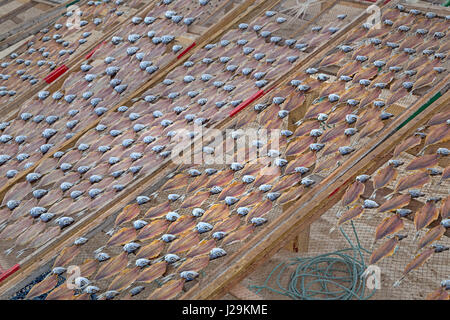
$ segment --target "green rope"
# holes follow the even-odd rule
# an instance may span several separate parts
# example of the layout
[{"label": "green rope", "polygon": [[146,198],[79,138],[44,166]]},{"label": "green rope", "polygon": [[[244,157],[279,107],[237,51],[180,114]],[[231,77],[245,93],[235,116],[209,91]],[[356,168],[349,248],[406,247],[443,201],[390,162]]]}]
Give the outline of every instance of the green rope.
[{"label": "green rope", "polygon": [[[253,285],[248,288],[254,289],[258,293],[265,289],[296,300],[310,300],[314,299],[331,300],[348,300],[352,299],[365,300],[373,296],[375,289],[370,292],[366,292],[366,281],[362,276],[367,266],[366,266],[362,252],[371,253],[361,246],[356,230],[352,221],[352,228],[356,241],[356,246],[351,240],[341,227],[340,231],[350,245],[350,248],[348,248],[310,258],[294,258],[286,263],[281,263],[274,268],[261,286]],[[281,283],[281,279],[286,273],[286,269],[296,265],[295,271],[290,276],[290,280],[286,288]],[[267,285],[277,271],[276,280],[277,288],[273,288]],[[313,289],[318,287],[321,289]]]}]

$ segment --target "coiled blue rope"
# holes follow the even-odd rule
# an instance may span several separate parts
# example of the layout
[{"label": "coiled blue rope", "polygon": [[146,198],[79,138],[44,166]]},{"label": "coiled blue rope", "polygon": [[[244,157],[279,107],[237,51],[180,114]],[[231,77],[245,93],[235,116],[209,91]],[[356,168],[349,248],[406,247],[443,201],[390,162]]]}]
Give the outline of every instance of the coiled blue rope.
[{"label": "coiled blue rope", "polygon": [[[274,268],[261,286],[251,284],[250,289],[256,289],[255,292],[258,293],[265,289],[291,298],[297,300],[350,300],[354,299],[359,300],[366,300],[373,296],[376,289],[371,290],[367,290],[365,278],[362,276],[366,268],[363,253],[371,253],[361,246],[354,224],[351,222],[352,228],[356,241],[356,246],[341,227],[340,231],[350,245],[350,248],[336,251],[314,257],[302,258],[294,258],[285,263],[281,263]],[[281,283],[282,277],[286,275],[286,269],[296,265],[295,271],[291,273],[289,282],[285,288]],[[268,284],[277,271],[276,280],[277,288],[272,288]]]}]

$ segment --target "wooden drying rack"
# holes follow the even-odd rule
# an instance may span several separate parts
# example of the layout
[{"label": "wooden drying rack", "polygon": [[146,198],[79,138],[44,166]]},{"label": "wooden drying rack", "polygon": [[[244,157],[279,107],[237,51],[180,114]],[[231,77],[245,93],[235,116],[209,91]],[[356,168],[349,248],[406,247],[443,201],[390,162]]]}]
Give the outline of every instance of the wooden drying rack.
[{"label": "wooden drying rack", "polygon": [[[305,201],[304,197],[261,232],[240,250],[228,259],[227,263],[210,276],[201,280],[202,284],[207,283],[202,290],[192,289],[181,298],[196,299],[218,298],[228,292],[238,297],[258,297],[237,283],[258,265],[280,249],[287,240],[292,241],[297,237],[308,238],[306,230],[313,221],[339,200],[351,178],[357,175],[362,167],[367,173],[367,162],[372,161],[373,172],[378,166],[374,164],[385,162],[374,158],[394,145],[391,141],[397,141],[405,136],[422,120],[433,112],[445,106],[441,101],[448,102],[448,94],[439,100],[439,104],[433,103],[428,109],[397,131],[395,126],[403,121],[437,92],[446,90],[445,86],[436,86],[435,91],[424,96],[406,113],[381,133],[384,135],[356,154],[346,162],[347,166],[326,179],[308,194],[315,195],[310,201]],[[164,182],[168,174],[177,170],[177,166],[165,160],[160,166],[143,178],[135,182],[128,189],[135,190],[113,204],[109,204],[85,217],[56,239],[34,253],[21,263],[22,272],[16,274],[0,285],[0,291],[5,292],[19,283],[28,280],[34,270],[54,258],[59,250],[74,241],[78,236],[103,223],[106,219],[147,189],[149,182],[154,181]],[[254,10],[268,10],[280,1],[267,1],[257,4],[252,1],[247,1],[221,20],[220,26],[212,26],[195,49],[181,59],[169,65],[152,80],[116,106],[113,110],[137,97],[155,84],[174,68],[182,63],[206,43],[218,38],[233,25],[238,23]],[[295,65],[303,69],[313,64],[313,58],[327,51],[338,43],[347,32],[367,18],[368,14],[365,11],[339,32],[326,45],[322,45]],[[81,135],[98,123],[95,122],[57,150],[69,149]],[[271,84],[272,88],[291,78],[297,68],[293,68],[290,72],[281,76]],[[393,129],[396,138],[379,146],[386,135],[392,134]],[[230,121],[229,117],[210,129],[224,128]],[[335,3],[329,4],[308,25],[314,21],[322,14],[331,9]],[[301,251],[307,248],[300,245],[297,249]],[[308,213],[298,214],[299,208]],[[282,218],[290,220],[281,224]],[[7,189],[0,191],[2,197]],[[347,0],[346,3],[354,3]]]},{"label": "wooden drying rack", "polygon": [[[65,66],[69,72],[65,73],[68,74],[74,71],[78,71],[81,64],[86,61],[85,57],[103,42],[111,38],[112,35],[119,30],[124,23],[139,10],[135,8],[128,7],[129,13],[125,16],[118,17],[118,23],[110,26],[106,29],[104,33],[94,30],[92,33],[91,37],[95,37],[95,41],[92,42],[82,50],[75,52],[73,56],[63,65],[58,67]],[[9,120],[16,118],[18,114],[18,110],[17,106],[22,104],[36,95],[40,91],[48,88],[48,84],[43,77],[42,79],[31,88],[25,92],[22,93],[16,97],[11,101],[4,104],[0,107],[0,111],[2,114],[2,119]],[[157,0],[149,0],[148,4],[139,8],[140,12],[147,13],[153,7]],[[25,49],[30,38],[30,36],[20,42],[20,46],[15,45],[16,50]],[[67,4],[55,9],[60,13],[66,10]],[[44,27],[59,17],[52,16],[52,19],[46,20]],[[52,74],[54,70],[48,74]]]}]

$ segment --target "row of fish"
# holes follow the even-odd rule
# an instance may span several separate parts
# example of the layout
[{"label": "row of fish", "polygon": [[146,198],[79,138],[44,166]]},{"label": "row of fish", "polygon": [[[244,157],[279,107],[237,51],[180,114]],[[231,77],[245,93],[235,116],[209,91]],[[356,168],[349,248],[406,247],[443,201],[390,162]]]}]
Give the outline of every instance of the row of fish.
[{"label": "row of fish", "polygon": [[[185,281],[193,280],[219,252],[222,257],[230,244],[243,241],[259,226],[264,225],[280,206],[298,199],[316,183],[313,174],[324,174],[324,169],[332,168],[337,161],[344,161],[357,147],[357,142],[383,129],[394,115],[387,116],[384,107],[375,98],[362,105],[358,100],[361,94],[360,88],[368,90],[364,84],[354,83],[346,78],[333,80],[310,67],[282,88],[273,90],[266,102],[257,104],[239,114],[233,124],[234,131],[229,138],[235,140],[240,134],[237,129],[245,129],[257,123],[259,129],[283,129],[276,150],[268,141],[252,140],[250,150],[233,150],[236,157],[251,151],[268,150],[267,152],[256,152],[258,159],[250,158],[221,167],[191,166],[174,175],[154,194],[140,196],[118,216],[109,237],[99,249],[91,253],[92,261],[75,261],[71,258],[77,250],[87,250],[82,245],[89,237],[78,239],[74,245],[64,250],[54,265],[54,272],[30,292],[27,299],[47,293],[55,287],[58,272],[64,273],[70,264],[81,264],[87,270],[78,281],[82,288],[76,295],[64,285],[50,292],[48,298],[87,298],[93,294],[100,298],[129,297],[149,288],[142,279],[143,269],[160,287],[153,290],[148,298],[172,298],[181,293]],[[218,90],[215,83],[200,89],[209,95],[197,97],[195,87],[187,87],[182,94],[169,95],[173,92],[171,88],[162,93],[163,88],[174,85],[173,78],[168,76],[156,91],[147,92],[143,99],[132,106],[122,108],[99,127],[80,139],[77,148],[66,153],[64,162],[54,158],[47,168],[53,168],[57,162],[60,167],[73,157],[82,174],[85,169],[79,162],[84,152],[95,146],[91,159],[108,159],[107,169],[121,163],[125,148],[133,148],[125,154],[130,157],[121,167],[117,166],[110,173],[120,179],[129,180],[120,190],[124,190],[134,174],[153,170],[171,151],[166,149],[178,129],[184,129],[187,122],[195,121],[201,126],[214,121],[203,115],[218,106],[215,102],[223,101],[209,98]],[[91,188],[87,195],[75,197],[82,207],[93,198],[103,204],[115,196],[113,190],[104,191],[99,188],[95,191]],[[215,62],[206,63],[194,55],[192,63],[179,68],[200,68],[191,77],[195,77]],[[94,167],[87,171],[86,185],[101,183],[105,180],[101,174],[90,174]],[[205,154],[214,154],[227,147],[225,143],[216,145],[205,145],[200,151]],[[151,126],[143,128],[129,122],[148,118]],[[313,116],[319,105],[325,102],[331,104]],[[156,156],[145,158],[145,148],[150,148]],[[366,43],[359,38],[352,44],[355,48]],[[306,111],[298,118],[289,116],[302,109]],[[113,147],[113,140],[121,141],[120,148]],[[107,284],[97,282],[105,277],[111,278]],[[335,161],[319,161],[330,155]],[[215,45],[202,51],[208,53],[219,45]],[[221,69],[213,74],[220,77],[225,72]],[[367,125],[374,120],[382,123],[375,126]],[[205,108],[212,99],[214,106]],[[70,173],[73,166],[64,165]],[[179,79],[184,79],[185,73],[180,73]],[[355,49],[346,52],[349,57]],[[207,77],[206,84],[214,78]],[[166,118],[166,114],[171,115],[175,118]],[[60,206],[67,207],[68,201]],[[116,153],[107,154],[116,149]]]},{"label": "row of fish", "polygon": [[[241,34],[264,42],[257,31],[250,31],[240,25],[234,38],[228,41],[229,33],[218,43],[201,50],[195,59],[174,70],[172,74],[181,73],[177,78],[181,83],[186,83],[183,72],[192,70],[197,79],[184,86],[184,95],[166,98],[161,92],[161,87],[173,90],[174,82],[167,78],[149,91],[160,93],[160,98],[148,92],[144,94],[144,99],[129,107],[120,107],[117,112],[107,114],[94,129],[90,130],[80,138],[73,149],[55,153],[52,157],[45,159],[30,173],[26,176],[26,181],[16,184],[10,189],[2,200],[1,223],[4,229],[0,236],[13,242],[21,255],[24,249],[33,250],[60,233],[60,229],[69,226],[80,215],[98,208],[120,197],[129,184],[151,171],[166,157],[177,141],[172,134],[179,129],[183,129],[191,122],[200,123],[192,114],[197,111],[200,118],[218,114],[221,120],[227,116],[227,112],[217,113],[217,106],[206,103],[214,91],[232,100],[237,90],[228,91],[211,79],[202,79],[213,72],[207,70],[208,64],[204,62],[205,56],[226,47],[242,49],[236,42]],[[235,86],[244,85],[253,87],[255,79],[250,75],[245,76],[238,72],[230,72],[225,75],[235,81]],[[280,24],[272,12],[265,12],[259,23],[269,24],[273,21]],[[209,64],[217,70],[212,74],[218,78],[223,72],[217,66],[224,68],[222,61],[215,61]],[[9,171],[16,162],[12,160],[2,166]],[[242,53],[246,62],[257,60]],[[195,68],[206,71],[199,77],[195,72]],[[21,232],[29,229],[26,235],[16,238]],[[51,226],[50,220],[57,222],[58,226]],[[176,106],[185,104],[186,108],[182,110]],[[346,17],[340,17],[335,20],[341,21]],[[195,85],[198,92],[194,93]],[[259,62],[264,66],[265,62]]]},{"label": "row of fish", "polygon": [[[402,278],[395,285],[400,285],[401,281],[412,271],[422,266],[436,254],[447,251],[449,247],[436,243],[450,227],[450,194],[445,198],[430,196],[427,190],[433,186],[441,184],[450,178],[450,166],[441,167],[443,163],[447,163],[450,150],[444,147],[450,139],[450,115],[448,111],[444,111],[437,114],[422,128],[395,148],[392,159],[371,177],[364,174],[357,177],[355,182],[348,187],[342,198],[341,204],[345,212],[339,215],[338,226],[365,215],[372,214],[369,210],[374,210],[379,214],[384,217],[375,230],[374,243],[383,240],[382,244],[375,249],[370,257],[369,264],[375,264],[384,258],[393,255],[407,234],[403,233],[405,226],[405,218],[414,216],[413,221],[416,232],[416,246],[418,254],[408,263],[403,272]],[[416,147],[422,147],[422,151],[407,164],[401,158],[401,154]],[[420,206],[415,210],[412,201],[420,201]],[[379,191],[384,189],[383,196],[376,196]],[[403,170],[407,173],[399,176],[399,170]],[[367,195],[366,188],[372,190],[371,195]],[[418,233],[428,228],[426,233]]]}]

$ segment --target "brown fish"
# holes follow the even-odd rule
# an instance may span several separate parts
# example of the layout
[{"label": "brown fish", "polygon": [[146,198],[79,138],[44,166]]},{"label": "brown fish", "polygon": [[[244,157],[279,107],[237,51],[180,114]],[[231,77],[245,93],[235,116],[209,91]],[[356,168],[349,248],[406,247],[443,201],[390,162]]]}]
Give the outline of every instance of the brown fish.
[{"label": "brown fish", "polygon": [[223,243],[224,246],[229,245],[236,242],[245,240],[254,230],[254,226],[250,224],[243,226],[238,229],[226,237]]},{"label": "brown fish", "polygon": [[210,195],[210,192],[206,191],[200,191],[195,194],[185,199],[182,203],[180,207],[180,209],[184,209],[196,207],[200,207],[206,199],[208,199]]},{"label": "brown fish", "polygon": [[145,268],[141,271],[136,279],[136,282],[139,282],[150,283],[164,275],[166,271],[167,264],[163,261],[150,265],[149,267]]},{"label": "brown fish", "polygon": [[134,268],[122,270],[114,279],[111,283],[108,289],[108,290],[112,290],[121,291],[132,285],[135,280],[139,277],[141,269],[138,267],[134,267]]},{"label": "brown fish", "polygon": [[421,230],[429,225],[439,217],[439,211],[434,201],[427,201],[418,212],[415,213],[414,219],[414,223],[417,231]]},{"label": "brown fish", "polygon": [[170,179],[163,185],[162,190],[167,192],[182,188],[188,184],[189,176],[183,173],[176,175]]},{"label": "brown fish", "polygon": [[438,225],[433,228],[427,231],[427,233],[419,240],[418,245],[418,249],[416,250],[419,250],[432,243],[435,241],[439,240],[445,233],[446,232],[446,228],[442,225]]},{"label": "brown fish", "polygon": [[168,227],[169,223],[167,220],[163,219],[157,219],[159,220],[154,220],[152,221],[141,229],[138,234],[136,238],[141,241],[149,240],[154,238],[166,232],[166,231]]},{"label": "brown fish", "polygon": [[213,223],[219,221],[223,221],[227,219],[227,218],[230,214],[228,207],[225,203],[217,203],[213,205],[204,213],[204,214],[201,219],[201,221],[209,223]]},{"label": "brown fish", "polygon": [[104,279],[109,278],[117,274],[118,273],[127,266],[128,262],[127,254],[126,252],[122,252],[122,253],[115,257],[114,257],[103,263],[101,265],[94,279],[98,281]]},{"label": "brown fish", "polygon": [[180,272],[187,271],[192,271],[199,272],[205,268],[209,263],[209,255],[207,254],[205,255],[200,255],[189,258],[177,269],[177,272],[182,273]]},{"label": "brown fish", "polygon": [[216,246],[215,241],[214,239],[210,239],[208,240],[204,239],[195,245],[191,247],[186,256],[187,258],[191,258],[196,256],[209,254],[210,251]]},{"label": "brown fish", "polygon": [[74,291],[73,290],[68,288],[69,287],[65,285],[61,285],[49,293],[45,299],[46,300],[68,300],[72,299],[74,295]]},{"label": "brown fish", "polygon": [[183,279],[179,279],[177,280],[172,280],[166,283],[161,287],[155,290],[148,296],[147,300],[169,300],[174,298],[182,291],[184,284],[185,280]]},{"label": "brown fish", "polygon": [[424,251],[416,256],[405,268],[403,272],[403,277],[415,269],[416,269],[422,266],[432,257],[434,252],[435,252],[434,248],[429,248]]},{"label": "brown fish", "polygon": [[409,170],[418,170],[426,168],[432,167],[438,164],[439,156],[436,154],[432,154],[430,155],[424,155],[415,159],[409,163],[409,165],[404,169]]},{"label": "brown fish", "polygon": [[168,201],[166,202],[164,202],[156,206],[151,208],[145,213],[144,217],[147,218],[157,218],[161,217],[165,215],[169,212],[171,211],[170,202]]},{"label": "brown fish", "polygon": [[445,124],[437,126],[436,126],[432,129],[430,131],[426,137],[425,140],[424,148],[430,145],[432,145],[438,143],[445,142],[450,140],[450,132],[449,125]]},{"label": "brown fish", "polygon": [[54,289],[58,282],[58,276],[56,275],[50,275],[45,278],[45,279],[33,286],[26,296],[26,299],[32,299],[48,292],[53,289]]},{"label": "brown fish", "polygon": [[403,236],[395,235],[382,244],[380,247],[373,251],[371,256],[369,260],[369,265],[371,265],[375,264],[379,261],[384,258],[392,255],[395,251],[395,249],[399,243],[403,238]]},{"label": "brown fish", "polygon": [[406,176],[400,179],[397,184],[395,190],[396,192],[400,192],[402,191],[410,188],[421,187],[426,184],[430,182],[430,178],[426,171],[422,171],[420,172]]},{"label": "brown fish", "polygon": [[397,171],[393,166],[389,165],[384,168],[379,170],[373,179],[373,186],[374,190],[377,190],[385,186],[395,179],[397,176]]},{"label": "brown fish", "polygon": [[163,250],[165,246],[164,247],[164,242],[163,242],[159,240],[154,240],[149,244],[142,247],[141,247],[136,256],[136,259],[146,258],[147,259],[153,259],[157,257]]},{"label": "brown fish", "polygon": [[61,252],[56,259],[53,265],[55,267],[64,267],[68,265],[80,252],[80,248],[78,246],[74,245],[73,245],[62,250]]},{"label": "brown fish", "polygon": [[122,211],[123,212],[119,213],[115,221],[115,227],[119,226],[122,224],[129,222],[134,219],[134,218],[140,214],[140,209],[138,204],[134,202],[134,204],[127,205]]},{"label": "brown fish", "polygon": [[113,234],[113,235],[108,241],[106,245],[109,246],[113,246],[122,245],[134,240],[135,240],[137,235],[134,227],[127,227],[119,230]]},{"label": "brown fish", "polygon": [[404,228],[404,224],[403,221],[399,215],[395,214],[394,215],[384,218],[382,222],[377,226],[375,233],[375,241],[377,241],[389,235],[396,233],[400,231]]},{"label": "brown fish", "polygon": [[382,204],[378,207],[378,211],[382,213],[382,212],[393,211],[408,205],[410,203],[411,197],[409,194],[401,194],[396,196],[395,196],[390,199]]},{"label": "brown fish", "polygon": [[394,158],[404,151],[408,150],[420,144],[421,142],[421,138],[418,136],[414,135],[405,140],[398,145],[397,146],[394,150],[393,155]]},{"label": "brown fish", "polygon": [[339,219],[337,225],[339,226],[349,221],[359,217],[363,214],[364,210],[363,206],[357,205],[348,210],[344,213],[342,215]]},{"label": "brown fish", "polygon": [[357,181],[348,187],[345,193],[342,198],[342,206],[347,206],[353,203],[358,200],[360,196],[364,193],[365,188],[364,184],[358,181]]}]

